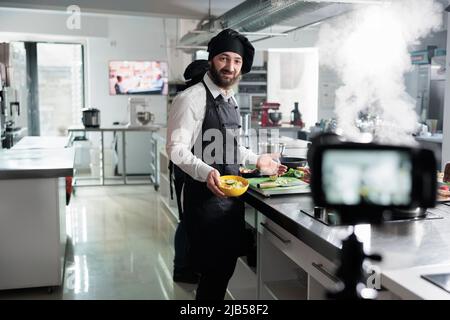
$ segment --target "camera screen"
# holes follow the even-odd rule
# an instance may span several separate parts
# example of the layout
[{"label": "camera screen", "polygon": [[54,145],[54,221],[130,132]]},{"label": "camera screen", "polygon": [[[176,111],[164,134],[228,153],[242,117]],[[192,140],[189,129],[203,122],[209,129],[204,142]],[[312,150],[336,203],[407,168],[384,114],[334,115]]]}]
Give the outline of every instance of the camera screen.
[{"label": "camera screen", "polygon": [[367,205],[386,206],[396,206],[409,205],[412,199],[412,160],[409,152],[398,150],[355,150],[329,149],[324,152],[322,164],[322,187],[327,203],[334,205],[344,205],[353,206],[363,204]]}]

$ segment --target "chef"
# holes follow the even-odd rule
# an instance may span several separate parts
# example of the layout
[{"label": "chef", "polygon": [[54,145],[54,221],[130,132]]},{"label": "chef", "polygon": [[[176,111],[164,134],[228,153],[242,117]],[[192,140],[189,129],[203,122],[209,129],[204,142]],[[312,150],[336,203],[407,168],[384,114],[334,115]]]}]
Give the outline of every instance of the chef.
[{"label": "chef", "polygon": [[272,159],[272,155],[264,155],[258,156],[238,143],[239,110],[232,87],[239,79],[241,75],[250,72],[253,61],[254,48],[246,37],[231,29],[226,29],[211,39],[208,45],[209,70],[201,82],[185,90],[175,98],[169,112],[166,150],[170,159],[187,174],[183,190],[183,209],[190,249],[191,265],[200,275],[196,296],[196,300],[223,300],[230,279],[233,274],[238,257],[245,254],[245,234],[244,203],[238,198],[226,197],[220,189],[220,175],[239,175],[239,165],[248,162],[256,164],[259,169],[268,174],[284,173],[287,168]]}]

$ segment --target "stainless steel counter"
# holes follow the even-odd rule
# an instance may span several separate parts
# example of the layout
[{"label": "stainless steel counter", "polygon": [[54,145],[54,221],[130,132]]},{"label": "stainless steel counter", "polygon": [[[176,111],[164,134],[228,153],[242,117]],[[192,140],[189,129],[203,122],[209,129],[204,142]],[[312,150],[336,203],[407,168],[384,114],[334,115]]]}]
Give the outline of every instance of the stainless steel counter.
[{"label": "stainless steel counter", "polygon": [[0,179],[14,179],[37,178],[43,178],[64,177],[73,175],[74,159],[74,153],[71,147],[63,149],[16,149],[4,150],[0,152]]},{"label": "stainless steel counter", "polygon": [[[382,271],[387,270],[402,269],[434,264],[450,264],[450,207],[441,204],[432,210],[444,218],[431,220],[389,222],[379,226],[363,225],[356,226],[356,233],[364,244],[365,249],[369,252],[382,254],[383,262],[377,264]],[[350,227],[341,226],[339,227],[329,226],[299,211],[303,209],[309,211],[313,208],[312,199],[307,195],[280,196],[266,199],[249,190],[244,196],[244,200],[253,207],[288,231],[300,240],[331,261],[337,261],[341,246],[341,241],[350,233]]]},{"label": "stainless steel counter", "polygon": [[442,144],[443,136],[443,134],[434,134],[436,135],[426,136],[416,136],[415,139],[419,141],[423,141],[437,143]]},{"label": "stainless steel counter", "polygon": [[283,124],[279,126],[263,126],[257,125],[253,126],[252,124],[252,129],[260,129],[275,130],[277,129],[281,131],[294,131],[299,132],[297,131],[302,131],[306,132],[302,127],[285,124]]},{"label": "stainless steel counter", "polygon": [[121,125],[117,125],[109,127],[89,128],[87,128],[83,126],[72,126],[68,128],[69,133],[70,132],[87,132],[91,131],[92,132],[99,131],[103,132],[108,131],[150,131],[154,132],[159,130],[162,126],[158,124],[152,124],[154,125],[141,126],[137,127],[133,126]]},{"label": "stainless steel counter", "polygon": [[23,138],[16,144],[11,148],[15,150],[22,149],[61,149],[66,148],[69,144],[69,137],[55,137],[47,136],[49,137],[33,136],[28,136]]}]

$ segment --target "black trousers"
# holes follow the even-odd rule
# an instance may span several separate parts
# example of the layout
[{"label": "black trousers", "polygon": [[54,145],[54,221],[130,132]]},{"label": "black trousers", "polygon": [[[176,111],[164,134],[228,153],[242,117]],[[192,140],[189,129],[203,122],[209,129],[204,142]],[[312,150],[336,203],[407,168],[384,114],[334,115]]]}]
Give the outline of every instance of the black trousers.
[{"label": "black trousers", "polygon": [[196,300],[204,301],[205,300],[224,300],[225,295],[228,284],[234,272],[236,265],[237,259],[235,256],[234,258],[224,259],[224,263],[221,264],[217,269],[211,270],[201,273],[196,295]]}]

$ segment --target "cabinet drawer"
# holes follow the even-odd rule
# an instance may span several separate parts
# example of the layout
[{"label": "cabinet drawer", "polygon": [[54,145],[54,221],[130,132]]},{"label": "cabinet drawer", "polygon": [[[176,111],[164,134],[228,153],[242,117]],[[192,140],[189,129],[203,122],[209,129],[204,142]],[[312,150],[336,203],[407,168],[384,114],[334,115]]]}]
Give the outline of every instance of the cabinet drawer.
[{"label": "cabinet drawer", "polygon": [[338,288],[339,280],[334,276],[337,266],[332,262],[305,244],[280,226],[264,216],[259,214],[258,230],[261,235],[270,242],[311,276],[318,282],[327,289],[332,290]]}]

